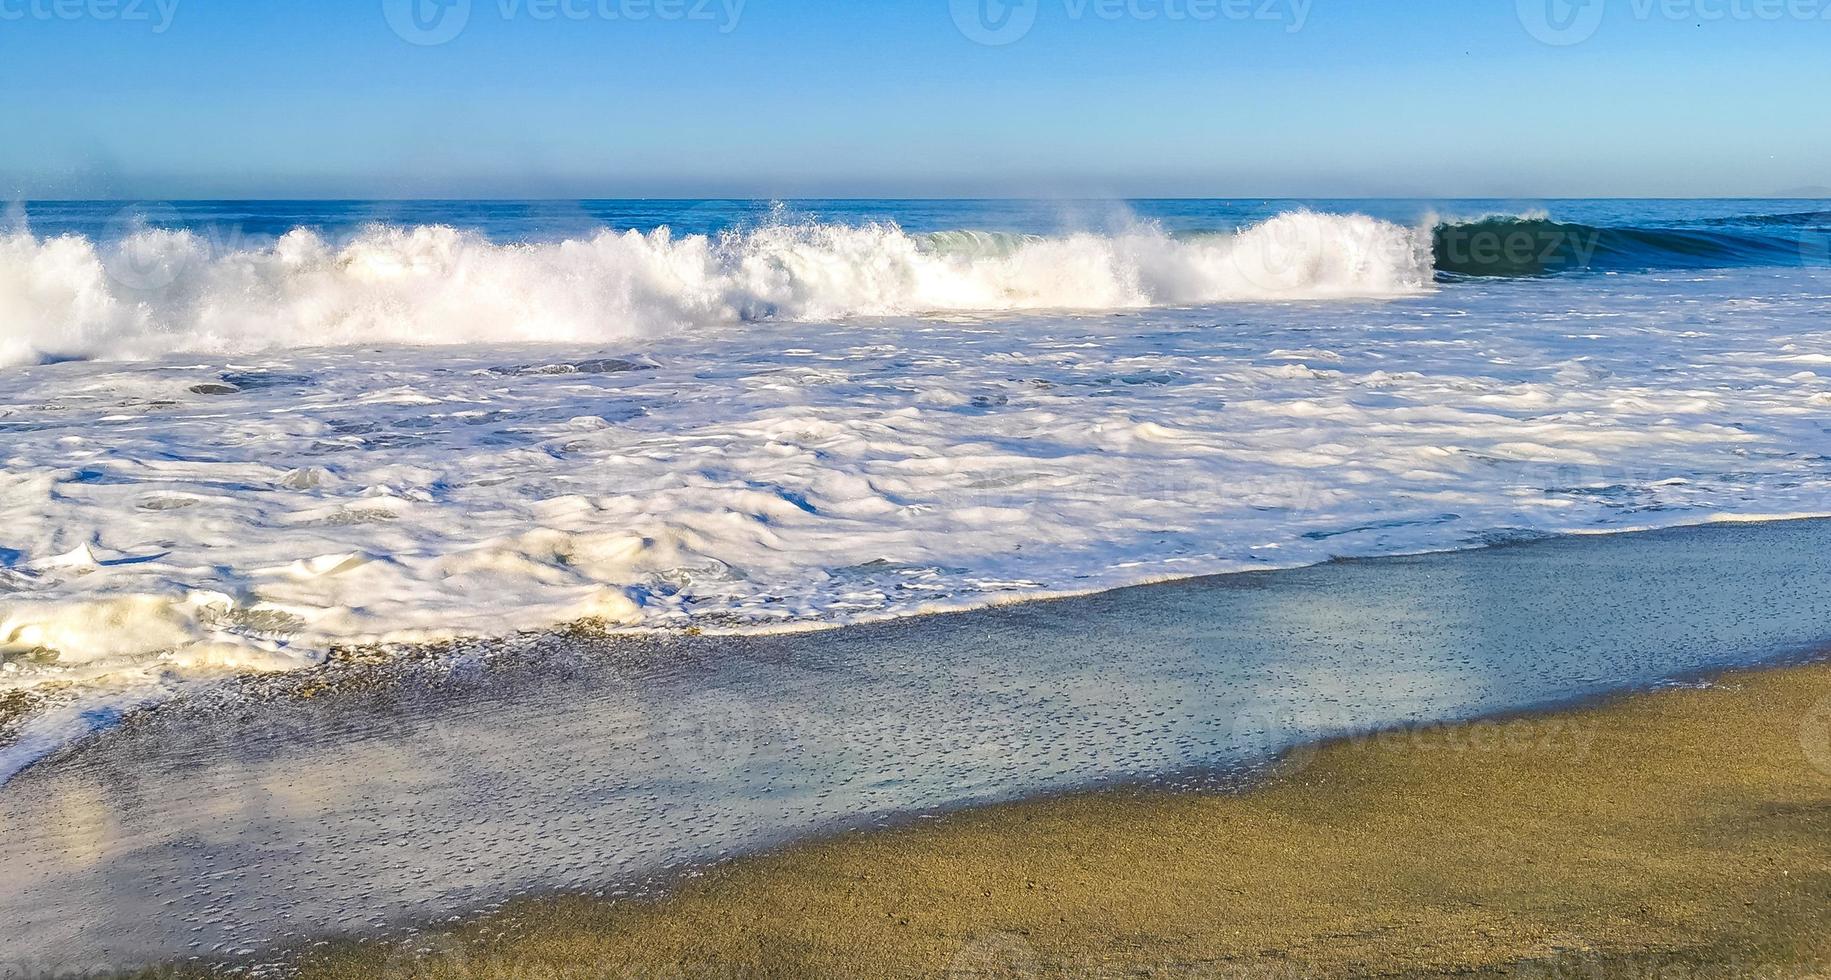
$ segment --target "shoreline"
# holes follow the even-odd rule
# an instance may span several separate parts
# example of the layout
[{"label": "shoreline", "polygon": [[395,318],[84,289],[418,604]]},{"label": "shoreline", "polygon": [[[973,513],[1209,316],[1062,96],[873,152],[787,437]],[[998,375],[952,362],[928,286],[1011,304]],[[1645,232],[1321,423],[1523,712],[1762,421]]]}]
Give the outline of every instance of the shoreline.
[{"label": "shoreline", "polygon": [[1108,977],[1153,975],[1249,979],[1364,976],[1812,978],[1831,961],[1831,705],[1831,662],[1722,674],[1708,682],[1609,697],[1585,707],[1409,727],[1302,746],[1237,792],[1182,792],[1131,786],[1028,799],[798,842],[689,873],[658,897],[607,899],[571,894],[525,900],[402,940],[343,939],[294,950],[279,960],[305,980],[371,977],[671,976],[676,977]]},{"label": "shoreline", "polygon": [[[993,595],[956,605],[945,604],[864,616],[846,621],[800,620],[740,630],[707,629],[699,626],[632,629],[590,619],[558,623],[546,628],[496,635],[457,636],[421,643],[363,643],[334,645],[319,661],[296,669],[272,671],[226,670],[218,677],[193,677],[194,688],[152,697],[147,704],[130,707],[115,721],[114,728],[193,698],[213,699],[240,688],[254,701],[303,691],[307,697],[349,683],[360,687],[390,683],[390,675],[438,667],[454,657],[489,658],[500,652],[513,653],[546,639],[582,636],[649,647],[712,640],[778,639],[962,616],[1016,606],[1046,605],[1163,587],[1197,586],[1283,574],[1330,565],[1375,563],[1492,551],[1550,542],[1606,538],[1629,538],[1723,528],[1831,524],[1831,513],[1790,513],[1746,516],[1711,516],[1683,523],[1541,531],[1527,528],[1499,529],[1489,539],[1415,551],[1333,557],[1313,562],[1152,577],[1115,585]],[[0,755],[17,743],[49,708],[82,706],[84,694],[132,692],[133,688],[90,687],[86,681],[58,679],[36,686],[0,690]],[[104,727],[31,758],[9,772],[0,769],[0,790],[21,773],[75,750],[112,729]]]},{"label": "shoreline", "polygon": [[[1508,717],[1749,665],[1785,663],[1824,649],[1831,585],[1821,574],[1831,524],[1794,522],[1586,538],[1202,580],[816,634],[632,645],[615,637],[556,637],[451,671],[408,672],[307,697],[276,697],[253,711],[229,697],[165,706],[21,778],[0,794],[0,820],[20,828],[16,854],[0,855],[0,873],[21,886],[0,908],[26,925],[16,940],[23,954],[121,964],[161,962],[188,945],[200,956],[269,949],[332,934],[375,935],[519,896],[633,887],[820,835],[1102,786],[1176,783],[1190,772],[1240,774],[1292,744],[1427,719]],[[170,904],[174,884],[214,877],[227,866],[245,870],[213,894]],[[75,909],[70,917],[34,917],[44,907]],[[72,815],[62,826],[35,817],[48,811]]]}]

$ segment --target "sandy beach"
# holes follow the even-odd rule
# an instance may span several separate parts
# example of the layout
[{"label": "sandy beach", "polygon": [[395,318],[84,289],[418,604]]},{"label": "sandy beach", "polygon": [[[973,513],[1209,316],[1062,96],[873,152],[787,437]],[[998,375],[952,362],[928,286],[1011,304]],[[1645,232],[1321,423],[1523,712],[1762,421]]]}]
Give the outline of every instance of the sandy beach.
[{"label": "sandy beach", "polygon": [[410,941],[314,947],[292,961],[302,978],[719,977],[1664,977],[1815,978],[1831,950],[1831,665],[1742,674],[1573,711],[1401,729],[1291,753],[1262,784],[1241,793],[1097,792],[966,812],[900,829],[844,836],[713,869],[660,901],[551,900],[516,904],[497,914]]}]

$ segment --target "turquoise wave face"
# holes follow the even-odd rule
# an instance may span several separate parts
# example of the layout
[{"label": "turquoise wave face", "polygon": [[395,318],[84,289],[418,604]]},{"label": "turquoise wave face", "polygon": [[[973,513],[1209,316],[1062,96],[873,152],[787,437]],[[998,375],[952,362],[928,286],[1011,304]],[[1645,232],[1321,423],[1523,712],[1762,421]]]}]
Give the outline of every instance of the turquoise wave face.
[{"label": "turquoise wave face", "polygon": [[1538,277],[1565,273],[1823,266],[1831,255],[1831,212],[1796,212],[1776,215],[1755,215],[1698,222],[1704,227],[1604,227],[1546,219],[1501,217],[1439,224],[1433,230],[1435,267],[1441,277]]}]

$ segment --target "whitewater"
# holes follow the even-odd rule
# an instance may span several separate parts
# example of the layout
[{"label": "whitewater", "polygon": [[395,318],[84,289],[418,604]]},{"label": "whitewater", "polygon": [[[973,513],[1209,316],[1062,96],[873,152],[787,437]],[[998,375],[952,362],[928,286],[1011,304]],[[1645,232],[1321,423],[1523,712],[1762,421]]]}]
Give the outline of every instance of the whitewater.
[{"label": "whitewater", "polygon": [[445,226],[372,226],[337,244],[309,229],[293,230],[268,246],[230,251],[195,231],[145,228],[101,244],[80,235],[39,238],[23,226],[0,241],[0,366],[63,358],[143,358],[173,352],[242,352],[268,348],[372,343],[593,342],[760,320],[808,320],[931,312],[1135,308],[1267,299],[1398,294],[1419,289],[1430,276],[1429,243],[1406,229],[1369,218],[1299,212],[1232,234],[1176,240],[1148,223],[1114,234],[1087,233],[1055,237],[964,232],[911,235],[891,222],[856,226],[785,221],[717,235],[675,235],[671,229],[610,231],[556,243],[496,244],[478,233]]},{"label": "whitewater", "polygon": [[1295,210],[1228,231],[1173,231],[1151,222],[1059,234],[908,230],[894,222],[774,221],[698,235],[660,227],[511,243],[453,225],[368,225],[340,235],[302,226],[239,248],[187,229],[133,228],[115,237],[38,232],[20,222],[0,240],[0,689],[44,699],[0,750],[0,780],[126,710],[233,672],[309,668],[339,646],[420,643],[589,623],[607,629],[741,631],[815,628],[1203,574],[1294,566],[1341,557],[1461,548],[1540,535],[1831,512],[1831,279],[1822,268],[1742,267],[1451,282],[1434,272],[1431,227],[1379,217]]}]

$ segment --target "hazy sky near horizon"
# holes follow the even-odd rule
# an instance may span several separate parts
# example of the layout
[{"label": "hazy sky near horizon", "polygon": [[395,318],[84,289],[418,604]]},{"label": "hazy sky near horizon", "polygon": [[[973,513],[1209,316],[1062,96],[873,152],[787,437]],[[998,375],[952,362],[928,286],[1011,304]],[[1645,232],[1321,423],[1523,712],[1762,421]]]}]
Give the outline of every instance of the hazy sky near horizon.
[{"label": "hazy sky near horizon", "polygon": [[1739,196],[1831,185],[1831,132],[1822,106],[1831,88],[1831,0],[887,0],[841,4],[791,0],[0,0],[0,195],[16,197],[1225,196]]}]

